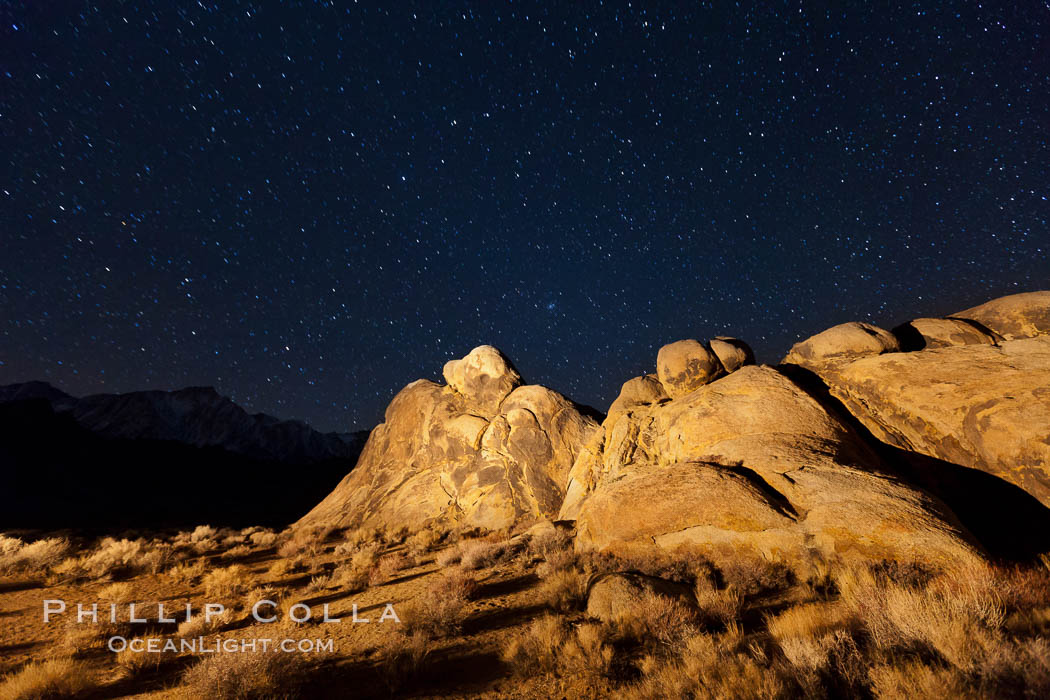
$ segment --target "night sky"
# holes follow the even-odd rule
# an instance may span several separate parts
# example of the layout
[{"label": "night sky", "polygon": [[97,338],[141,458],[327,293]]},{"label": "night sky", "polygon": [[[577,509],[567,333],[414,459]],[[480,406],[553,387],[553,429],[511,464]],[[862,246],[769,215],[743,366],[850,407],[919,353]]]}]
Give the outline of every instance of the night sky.
[{"label": "night sky", "polygon": [[211,385],[251,410],[302,420],[324,430],[371,427],[397,389],[419,377],[439,379],[443,363],[485,342],[504,349],[527,378],[604,410],[627,378],[653,370],[658,347],[676,339],[735,335],[751,343],[762,361],[777,361],[795,341],[844,320],[867,320],[888,327],[917,316],[944,314],[1005,294],[1049,287],[1050,4],[1040,2],[923,4],[896,7],[864,2],[830,12],[790,5],[641,9],[645,3],[499,3],[29,2],[0,3],[0,384],[42,378],[73,394]]}]

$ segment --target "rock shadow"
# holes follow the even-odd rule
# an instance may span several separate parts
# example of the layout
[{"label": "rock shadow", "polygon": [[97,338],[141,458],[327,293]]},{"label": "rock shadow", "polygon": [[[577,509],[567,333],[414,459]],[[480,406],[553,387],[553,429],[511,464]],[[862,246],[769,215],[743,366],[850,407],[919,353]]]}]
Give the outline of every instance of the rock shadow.
[{"label": "rock shadow", "polygon": [[529,573],[508,579],[479,585],[477,589],[476,598],[483,599],[510,595],[521,591],[531,587],[540,581],[539,577],[533,573]]},{"label": "rock shadow", "polygon": [[832,414],[853,428],[889,467],[894,475],[940,499],[957,517],[978,542],[993,558],[1013,562],[1031,562],[1039,553],[1050,550],[1050,509],[1023,489],[1001,478],[983,471],[901,448],[879,440],[832,394],[819,375],[801,366],[786,364],[775,368]]},{"label": "rock shadow", "polygon": [[549,610],[549,606],[537,604],[513,608],[497,608],[477,613],[473,615],[464,622],[461,633],[466,636],[493,630],[516,626],[524,622],[535,618],[542,613]]}]

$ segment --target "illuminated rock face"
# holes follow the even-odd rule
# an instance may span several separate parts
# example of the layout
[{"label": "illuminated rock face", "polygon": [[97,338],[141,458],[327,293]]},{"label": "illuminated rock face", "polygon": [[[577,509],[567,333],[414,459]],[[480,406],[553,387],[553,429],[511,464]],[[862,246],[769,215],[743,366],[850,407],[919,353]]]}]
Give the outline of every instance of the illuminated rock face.
[{"label": "illuminated rock face", "polygon": [[940,501],[888,474],[880,460],[858,434],[778,370],[764,366],[747,366],[675,400],[662,399],[655,390],[646,404],[643,380],[628,381],[620,398],[599,431],[583,449],[572,470],[560,519],[576,520],[578,547],[621,552],[682,546],[745,546],[775,556],[797,557],[816,550],[824,555],[937,562],[969,561],[979,554],[968,533]]},{"label": "illuminated rock face", "polygon": [[524,385],[509,361],[497,349],[482,345],[460,360],[447,363],[444,373],[448,386],[420,379],[403,388],[387,408],[384,422],[374,429],[356,466],[324,501],[307,514],[298,525],[418,527],[437,521],[498,529],[555,517],[560,507],[569,471],[581,446],[597,428],[597,423],[562,395],[541,386]]},{"label": "illuminated rock face", "polygon": [[[1050,506],[1050,292],[1034,292],[1003,297],[941,319],[916,319],[895,329],[908,352],[808,358],[792,351],[784,362],[794,362],[816,373],[836,399],[878,440],[903,450],[986,472],[1021,488],[1046,506]],[[829,330],[796,346],[811,344]]]},{"label": "illuminated rock face", "polygon": [[446,386],[421,380],[405,387],[388,407],[385,421],[372,432],[357,468],[299,524],[421,526],[437,520],[499,529],[547,519],[576,522],[576,547],[622,552],[695,546],[745,546],[773,556],[802,557],[813,555],[959,564],[986,554],[956,513],[976,530],[988,517],[966,492],[975,473],[998,490],[998,514],[1009,515],[1015,503],[1050,514],[1050,324],[1046,320],[1047,294],[1037,293],[1000,299],[944,319],[918,319],[889,331],[864,323],[843,323],[795,345],[779,367],[756,366],[747,344],[731,338],[671,343],[659,350],[655,372],[626,381],[601,426],[572,402],[547,388],[522,385],[519,374],[499,351],[485,345],[445,367]]}]

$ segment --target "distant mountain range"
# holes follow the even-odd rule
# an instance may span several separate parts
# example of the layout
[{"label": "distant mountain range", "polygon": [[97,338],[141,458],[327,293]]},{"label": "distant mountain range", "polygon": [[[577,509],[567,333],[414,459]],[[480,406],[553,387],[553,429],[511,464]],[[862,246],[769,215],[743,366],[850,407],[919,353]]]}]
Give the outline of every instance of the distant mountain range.
[{"label": "distant mountain range", "polygon": [[42,381],[0,386],[0,477],[11,500],[0,507],[0,527],[37,526],[111,527],[116,524],[187,525],[208,521],[214,524],[284,524],[309,508],[353,467],[369,433],[320,433],[302,422],[249,413],[211,387],[191,387],[174,391],[147,391],[74,397]]}]

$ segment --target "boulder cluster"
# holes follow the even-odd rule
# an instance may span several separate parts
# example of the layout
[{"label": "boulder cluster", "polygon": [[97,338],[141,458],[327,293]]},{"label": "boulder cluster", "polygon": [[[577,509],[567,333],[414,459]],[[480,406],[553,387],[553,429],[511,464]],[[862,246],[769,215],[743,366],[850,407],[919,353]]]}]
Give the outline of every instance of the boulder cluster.
[{"label": "boulder cluster", "polygon": [[479,346],[462,359],[449,362],[444,367],[445,386],[423,379],[409,384],[396,395],[386,410],[385,421],[373,430],[355,467],[328,497],[306,515],[299,523],[344,526],[370,525],[394,529],[405,526],[416,530],[437,520],[493,529],[507,528],[519,523],[555,517],[563,500],[564,486],[579,449],[598,424],[570,400],[546,387],[523,384],[520,374],[500,351],[490,346]]},{"label": "boulder cluster", "polygon": [[973,522],[973,496],[959,497],[959,484],[971,484],[975,472],[988,481],[981,493],[1012,498],[1040,518],[1050,511],[1050,291],[1001,298],[947,317],[916,319],[890,330],[859,322],[840,324],[794,345],[778,366],[758,365],[746,342],[726,337],[672,342],[657,352],[655,372],[627,380],[600,424],[585,410],[548,388],[525,384],[506,356],[487,345],[445,365],[443,385],[421,379],[405,387],[388,406],[384,423],[374,429],[355,469],[299,524],[419,526],[440,522],[492,528],[521,528],[547,519],[573,522],[577,547],[622,553],[682,546],[743,546],[773,557],[828,556],[957,563],[987,556],[993,540]]}]

